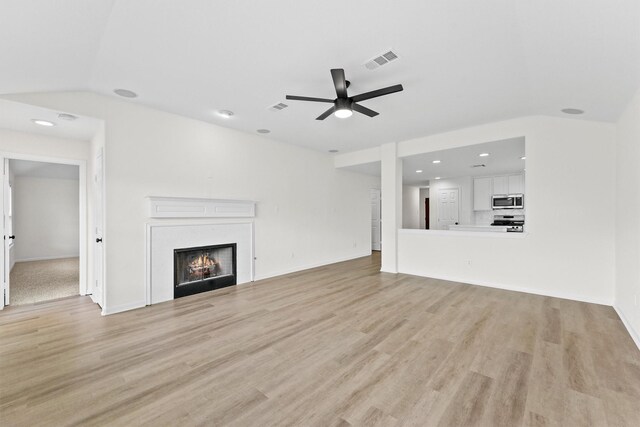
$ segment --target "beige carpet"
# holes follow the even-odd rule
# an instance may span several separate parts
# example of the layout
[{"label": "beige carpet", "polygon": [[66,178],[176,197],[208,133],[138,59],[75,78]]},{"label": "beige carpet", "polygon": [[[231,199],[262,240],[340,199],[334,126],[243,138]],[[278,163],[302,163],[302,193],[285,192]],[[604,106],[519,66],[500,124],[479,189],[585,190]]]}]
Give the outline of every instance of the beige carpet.
[{"label": "beige carpet", "polygon": [[10,305],[20,305],[61,298],[79,294],[79,258],[60,259],[39,261],[17,262],[11,272],[10,277]]}]

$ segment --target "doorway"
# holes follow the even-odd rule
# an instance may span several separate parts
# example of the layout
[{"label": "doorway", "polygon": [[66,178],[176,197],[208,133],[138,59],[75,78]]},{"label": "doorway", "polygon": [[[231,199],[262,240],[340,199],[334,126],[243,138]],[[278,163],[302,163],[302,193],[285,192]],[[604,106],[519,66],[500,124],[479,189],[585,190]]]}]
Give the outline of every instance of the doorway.
[{"label": "doorway", "polygon": [[427,197],[428,198],[424,198],[424,204],[425,218],[424,217],[425,224],[425,228],[423,228],[428,230],[430,228],[429,224],[430,224],[430,208],[429,204],[431,200]]},{"label": "doorway", "polygon": [[2,273],[4,284],[4,304],[13,306],[31,304],[87,293],[86,282],[86,185],[84,161],[70,161],[65,163],[61,160],[17,155],[8,155],[2,159],[3,218],[4,238]]}]

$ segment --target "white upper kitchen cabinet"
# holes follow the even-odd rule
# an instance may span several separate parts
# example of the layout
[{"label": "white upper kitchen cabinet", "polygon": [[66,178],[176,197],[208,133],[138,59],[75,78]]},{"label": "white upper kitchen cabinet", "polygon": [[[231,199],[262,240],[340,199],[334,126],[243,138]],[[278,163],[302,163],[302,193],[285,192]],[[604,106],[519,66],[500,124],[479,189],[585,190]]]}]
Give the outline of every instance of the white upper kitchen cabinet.
[{"label": "white upper kitchen cabinet", "polygon": [[524,174],[517,174],[515,175],[508,175],[508,194],[524,194]]},{"label": "white upper kitchen cabinet", "polygon": [[509,183],[508,176],[494,176],[493,179],[493,195],[505,195],[509,194]]},{"label": "white upper kitchen cabinet", "polygon": [[491,197],[493,193],[492,188],[492,177],[481,177],[479,178],[474,178],[474,199],[473,197],[474,205],[474,211],[491,210]]}]

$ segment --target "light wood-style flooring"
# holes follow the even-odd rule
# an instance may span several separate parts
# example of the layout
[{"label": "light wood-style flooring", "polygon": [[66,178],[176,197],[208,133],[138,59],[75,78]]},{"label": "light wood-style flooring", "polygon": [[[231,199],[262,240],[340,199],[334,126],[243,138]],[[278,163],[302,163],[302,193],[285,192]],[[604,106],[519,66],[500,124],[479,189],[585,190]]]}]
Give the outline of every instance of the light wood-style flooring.
[{"label": "light wood-style flooring", "polygon": [[124,425],[343,426],[356,425],[477,426],[640,426],[640,353],[611,307],[410,276],[379,273],[379,255],[372,256],[182,299],[104,318],[86,296],[0,311],[0,426]]}]

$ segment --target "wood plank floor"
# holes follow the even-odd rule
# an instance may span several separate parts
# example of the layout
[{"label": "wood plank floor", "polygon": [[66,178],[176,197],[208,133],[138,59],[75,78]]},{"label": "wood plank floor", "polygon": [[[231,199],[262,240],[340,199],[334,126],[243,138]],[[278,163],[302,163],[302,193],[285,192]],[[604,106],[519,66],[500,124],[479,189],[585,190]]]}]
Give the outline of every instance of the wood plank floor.
[{"label": "wood plank floor", "polygon": [[640,354],[612,308],[597,305],[411,276],[379,273],[379,256],[373,256],[195,296],[103,318],[86,296],[29,306],[9,308],[0,313],[0,426],[120,425],[347,426],[443,425],[530,426],[640,426]]}]

